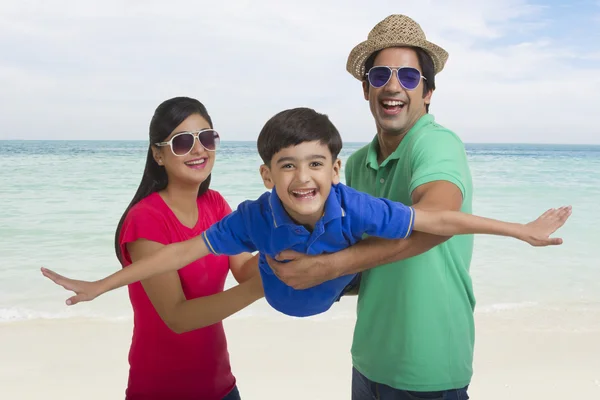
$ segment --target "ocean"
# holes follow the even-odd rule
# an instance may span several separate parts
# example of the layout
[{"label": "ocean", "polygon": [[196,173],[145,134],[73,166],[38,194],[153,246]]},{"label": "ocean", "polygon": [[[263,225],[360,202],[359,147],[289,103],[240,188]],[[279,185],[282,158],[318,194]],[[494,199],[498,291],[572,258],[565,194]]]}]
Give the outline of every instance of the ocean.
[{"label": "ocean", "polygon": [[[117,222],[138,186],[144,166],[147,144],[143,141],[0,141],[0,198],[2,202],[0,217],[0,323],[19,320],[87,317],[117,320],[131,318],[132,313],[125,288],[111,292],[91,302],[68,307],[63,303],[70,294],[42,276],[38,268],[44,266],[73,278],[98,279],[120,268],[114,254],[113,239]],[[528,222],[549,208],[572,204],[574,214],[558,234],[565,239],[561,247],[534,248],[514,239],[480,235],[476,239],[471,270],[477,302],[476,312],[494,312],[523,307],[583,307],[600,304],[600,259],[594,250],[600,241],[600,146],[495,144],[467,144],[467,151],[474,180],[474,214],[517,222]],[[243,200],[257,198],[264,190],[258,171],[260,163],[254,142],[224,142],[218,153],[211,187],[221,192],[233,209]],[[348,298],[335,305],[330,311],[315,318],[345,318],[354,316],[356,298]],[[281,317],[262,300],[233,317],[260,315]],[[351,153],[365,144],[346,142],[341,157],[343,165]],[[234,285],[231,275],[226,286]]]}]

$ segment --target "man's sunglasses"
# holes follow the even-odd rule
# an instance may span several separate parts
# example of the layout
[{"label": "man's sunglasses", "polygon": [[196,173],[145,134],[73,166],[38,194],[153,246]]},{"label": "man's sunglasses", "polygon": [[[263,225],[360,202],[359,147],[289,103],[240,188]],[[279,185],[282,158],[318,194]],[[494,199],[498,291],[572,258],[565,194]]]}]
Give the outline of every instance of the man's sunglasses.
[{"label": "man's sunglasses", "polygon": [[405,67],[393,68],[385,66],[374,66],[366,73],[370,85],[376,88],[380,88],[386,85],[392,77],[394,71],[395,71],[398,79],[402,87],[403,87],[407,90],[414,90],[419,85],[421,78],[425,80],[427,79],[425,78],[418,69],[411,67]]},{"label": "man's sunglasses", "polygon": [[193,148],[195,143],[195,139],[198,139],[199,143],[208,151],[215,151],[218,147],[220,143],[220,136],[214,129],[206,129],[194,132],[182,132],[175,135],[167,142],[163,142],[155,143],[155,145],[161,147],[169,145],[174,155],[179,156],[184,156],[190,153]]}]

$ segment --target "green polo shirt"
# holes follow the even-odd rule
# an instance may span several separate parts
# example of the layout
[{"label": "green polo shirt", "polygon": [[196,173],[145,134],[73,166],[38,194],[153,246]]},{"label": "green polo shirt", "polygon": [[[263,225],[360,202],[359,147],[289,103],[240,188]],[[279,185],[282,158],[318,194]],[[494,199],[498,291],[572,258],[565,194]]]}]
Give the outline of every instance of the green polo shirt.
[{"label": "green polo shirt", "polygon": [[[475,302],[469,270],[473,248],[473,235],[459,235],[416,257],[388,264],[363,272],[358,299],[357,317],[352,348],[353,366],[370,380],[403,390],[420,391],[440,391],[466,386],[471,381],[474,340],[474,322],[473,313]],[[346,181],[349,186],[372,195],[412,205],[411,196],[414,189],[428,182],[444,180],[455,184],[463,194],[462,212],[471,213],[472,197],[472,180],[464,146],[459,137],[449,130],[435,123],[432,114],[425,114],[406,135],[394,153],[379,165],[377,161],[378,137],[368,145],[351,155],[346,164]]]}]

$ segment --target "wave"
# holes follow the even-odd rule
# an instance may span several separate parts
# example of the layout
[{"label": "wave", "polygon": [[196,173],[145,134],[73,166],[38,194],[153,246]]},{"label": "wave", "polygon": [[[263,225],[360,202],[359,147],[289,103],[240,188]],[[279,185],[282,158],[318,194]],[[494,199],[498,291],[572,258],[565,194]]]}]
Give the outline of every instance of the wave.
[{"label": "wave", "polygon": [[541,305],[536,302],[521,302],[517,303],[498,303],[477,307],[476,306],[475,313],[487,313],[509,311],[518,309],[539,307]]},{"label": "wave", "polygon": [[0,323],[14,322],[34,320],[74,319],[78,318],[97,319],[116,322],[119,321],[126,321],[131,319],[131,315],[112,315],[96,313],[85,310],[79,311],[70,308],[63,311],[53,312],[36,310],[18,307],[13,307],[9,308],[0,308]]}]

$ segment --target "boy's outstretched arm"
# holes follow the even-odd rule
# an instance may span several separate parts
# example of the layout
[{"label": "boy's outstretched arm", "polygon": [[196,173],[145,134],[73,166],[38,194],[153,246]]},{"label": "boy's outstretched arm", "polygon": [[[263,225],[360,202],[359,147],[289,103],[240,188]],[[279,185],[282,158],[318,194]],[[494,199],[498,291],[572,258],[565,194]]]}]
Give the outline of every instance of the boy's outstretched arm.
[{"label": "boy's outstretched arm", "polygon": [[192,262],[207,255],[209,251],[201,235],[186,241],[170,244],[155,253],[151,257],[147,257],[135,262],[124,268],[100,280],[92,282],[73,280],[62,276],[46,268],[42,268],[43,275],[68,290],[74,291],[78,294],[68,299],[67,304],[72,305],[82,301],[89,301],[104,293],[165,272],[178,270]]},{"label": "boy's outstretched arm", "polygon": [[527,224],[511,223],[464,213],[455,211],[428,211],[415,208],[414,230],[441,236],[450,236],[464,234],[487,234],[512,237],[526,242],[534,246],[562,245],[562,239],[548,237],[564,224],[571,214],[571,205],[556,209],[550,209],[535,220]]}]

